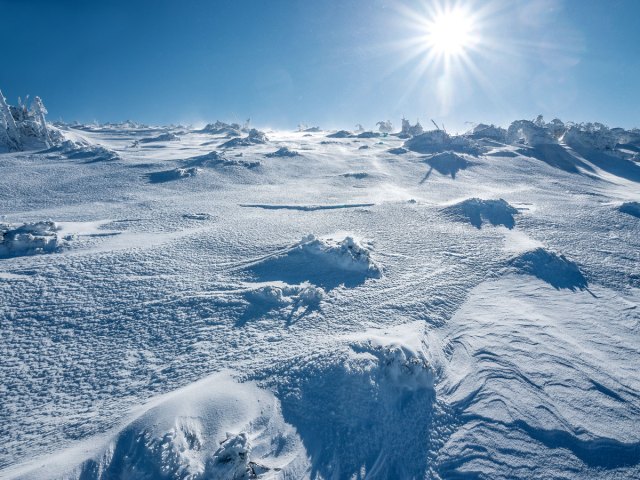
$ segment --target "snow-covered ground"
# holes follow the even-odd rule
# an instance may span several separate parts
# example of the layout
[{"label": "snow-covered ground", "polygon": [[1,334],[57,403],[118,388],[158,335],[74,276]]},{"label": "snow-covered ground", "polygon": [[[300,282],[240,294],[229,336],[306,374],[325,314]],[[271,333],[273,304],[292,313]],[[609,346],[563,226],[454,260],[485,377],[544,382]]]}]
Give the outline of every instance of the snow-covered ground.
[{"label": "snow-covered ground", "polygon": [[517,121],[508,131],[485,126],[462,138],[434,131],[412,137],[326,132],[240,131],[240,127],[213,124],[202,130],[134,125],[57,126],[64,140],[46,150],[0,153],[0,478],[369,478],[594,478],[640,478],[640,142],[630,131],[624,139],[596,126],[564,128],[560,136],[552,126]]}]

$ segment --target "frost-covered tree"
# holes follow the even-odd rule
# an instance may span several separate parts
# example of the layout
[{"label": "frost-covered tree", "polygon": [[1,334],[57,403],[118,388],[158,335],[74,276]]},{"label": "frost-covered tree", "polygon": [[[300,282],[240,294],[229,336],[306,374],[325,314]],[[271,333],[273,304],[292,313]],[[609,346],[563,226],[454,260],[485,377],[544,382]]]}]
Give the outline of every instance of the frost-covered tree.
[{"label": "frost-covered tree", "polygon": [[20,134],[10,108],[6,101],[6,100],[1,91],[0,92],[0,116],[2,119],[1,123],[6,134],[2,136],[7,138],[5,140],[7,147],[11,150],[17,150],[21,148]]},{"label": "frost-covered tree", "polygon": [[392,121],[389,120],[385,121],[380,121],[375,124],[379,127],[379,131],[382,133],[390,133],[393,131],[393,127],[391,122]]},{"label": "frost-covered tree", "polygon": [[39,126],[40,131],[40,135],[46,143],[47,147],[51,146],[50,138],[46,123],[45,116],[48,113],[42,101],[39,96],[36,96],[31,105],[30,111],[31,115],[35,118]]}]

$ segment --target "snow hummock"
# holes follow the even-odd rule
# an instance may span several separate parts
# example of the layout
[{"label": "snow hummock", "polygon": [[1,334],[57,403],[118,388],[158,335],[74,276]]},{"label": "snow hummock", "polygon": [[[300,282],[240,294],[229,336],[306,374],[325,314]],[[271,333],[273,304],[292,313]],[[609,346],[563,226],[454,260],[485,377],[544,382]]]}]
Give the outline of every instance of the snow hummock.
[{"label": "snow hummock", "polygon": [[[88,480],[103,480],[111,478],[223,479],[284,478],[298,475],[305,470],[306,460],[304,449],[294,429],[283,420],[279,402],[270,392],[259,388],[253,383],[238,383],[227,373],[218,373],[181,389],[152,400],[138,410],[127,424],[104,436],[69,449],[66,453],[66,462],[61,462],[55,457],[37,461],[17,472],[21,478],[59,477]],[[82,460],[81,466],[75,466],[72,461]]]},{"label": "snow hummock", "polygon": [[467,153],[475,155],[480,152],[480,148],[476,145],[474,141],[467,137],[463,136],[453,136],[442,130],[431,130],[423,133],[405,141],[404,146],[407,149],[419,153],[436,153],[445,151],[449,151],[463,153]]},{"label": "snow hummock", "polygon": [[370,247],[352,236],[346,236],[338,241],[331,238],[319,238],[310,233],[300,241],[285,251],[257,262],[248,269],[262,281],[277,280],[292,284],[307,282],[327,290],[343,285],[351,288],[362,284],[369,278],[382,278],[382,268],[371,256]]},{"label": "snow hummock", "polygon": [[266,157],[271,157],[269,158],[278,157],[291,157],[300,156],[299,152],[292,150],[285,146],[280,148],[276,151],[271,153],[266,154]]},{"label": "snow hummock", "polygon": [[245,147],[257,144],[265,144],[268,140],[265,133],[257,130],[258,129],[251,129],[246,137],[238,138],[233,138],[224,143],[219,147],[224,148],[229,148],[242,146]]},{"label": "snow hummock", "polygon": [[502,225],[510,229],[515,226],[515,221],[513,217],[519,211],[503,199],[493,200],[485,200],[477,198],[470,198],[446,208],[445,211],[453,215],[464,219],[479,229],[485,221],[495,226]]},{"label": "snow hummock", "polygon": [[451,151],[446,151],[434,154],[426,158],[425,162],[442,175],[449,175],[455,179],[457,172],[461,170],[464,170],[474,165],[474,162],[468,160],[464,157]]},{"label": "snow hummock", "polygon": [[60,228],[55,222],[49,221],[43,221],[34,223],[26,223],[17,227],[5,224],[0,224],[0,258],[12,257],[56,252],[61,248],[65,241],[57,236]]},{"label": "snow hummock", "polygon": [[153,143],[158,142],[175,141],[179,141],[180,137],[171,132],[167,132],[153,137],[148,137],[142,138],[137,141],[140,143]]},{"label": "snow hummock", "polygon": [[515,268],[518,272],[534,276],[558,289],[585,289],[588,284],[587,280],[576,263],[563,255],[547,249],[540,247],[533,250],[522,253],[509,261],[509,265]]}]

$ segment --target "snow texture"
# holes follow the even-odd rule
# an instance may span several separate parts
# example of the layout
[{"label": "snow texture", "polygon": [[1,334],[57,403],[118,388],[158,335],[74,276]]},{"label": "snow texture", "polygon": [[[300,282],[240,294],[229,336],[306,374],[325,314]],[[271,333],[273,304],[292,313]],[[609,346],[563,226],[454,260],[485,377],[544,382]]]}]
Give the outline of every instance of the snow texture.
[{"label": "snow texture", "polygon": [[[374,134],[358,127],[358,134],[267,130],[268,137],[245,125],[217,122],[202,128],[177,125],[43,123],[43,104],[9,106],[2,98],[0,170],[0,479],[201,479],[210,478],[355,479],[424,478],[431,480],[560,478],[570,480],[640,478],[640,312],[639,131],[539,118],[514,122],[508,129],[480,124],[461,136],[443,131]],[[301,153],[281,159],[266,156],[277,151]]]}]

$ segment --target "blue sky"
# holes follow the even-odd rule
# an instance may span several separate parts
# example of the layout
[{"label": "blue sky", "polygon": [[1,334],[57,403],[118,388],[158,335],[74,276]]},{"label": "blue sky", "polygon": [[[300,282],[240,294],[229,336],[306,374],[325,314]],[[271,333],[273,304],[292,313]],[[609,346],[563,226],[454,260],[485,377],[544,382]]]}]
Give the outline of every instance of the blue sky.
[{"label": "blue sky", "polygon": [[[427,124],[431,118],[453,130],[463,130],[467,122],[491,122],[504,125],[517,118],[534,118],[539,112],[549,119],[604,122],[611,126],[640,127],[640,28],[640,0],[516,0],[399,2],[390,0],[292,1],[197,0],[163,1],[0,0],[0,88],[11,103],[28,94],[42,96],[52,119],[115,121],[131,119],[149,123],[239,121],[251,116],[255,125],[290,128],[302,121],[312,126],[352,128],[356,122],[371,127],[377,120],[390,119],[398,126],[401,116]],[[455,58],[448,70],[421,45],[420,27],[436,8],[462,8],[473,21],[477,44],[465,50],[465,62]]]}]

